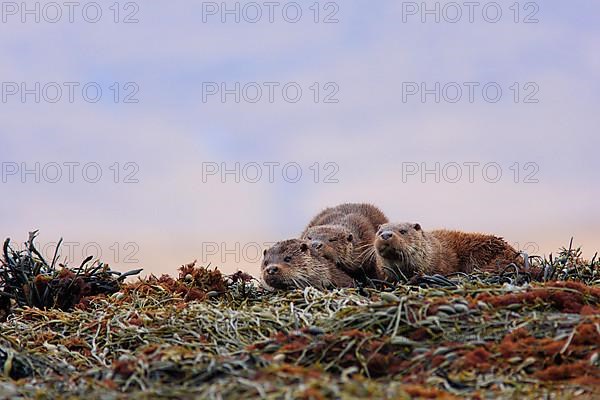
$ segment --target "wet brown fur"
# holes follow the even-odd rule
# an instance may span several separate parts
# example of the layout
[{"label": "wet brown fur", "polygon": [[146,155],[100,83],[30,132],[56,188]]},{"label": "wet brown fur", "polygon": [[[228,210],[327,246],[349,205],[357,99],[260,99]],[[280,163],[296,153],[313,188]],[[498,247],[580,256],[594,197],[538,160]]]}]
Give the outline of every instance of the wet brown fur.
[{"label": "wet brown fur", "polygon": [[[381,225],[374,242],[374,248],[379,266],[386,274],[388,279],[394,281],[405,281],[419,275],[430,275],[437,274],[446,275],[456,272],[470,273],[475,269],[497,271],[512,263],[521,266],[522,262],[518,252],[501,238],[491,235],[447,230],[423,231],[419,224],[408,223],[390,224]],[[382,237],[386,233],[392,236],[386,240]]]},{"label": "wet brown fur", "polygon": [[[310,286],[321,289],[325,289],[354,286],[354,280],[335,266],[333,262],[319,254],[312,248],[309,241],[300,239],[291,239],[277,243],[264,252],[264,257],[261,266],[261,277],[264,284],[269,288],[285,290]],[[269,268],[276,267],[277,273],[269,273]]]},{"label": "wet brown fur", "polygon": [[375,255],[372,249],[372,244],[379,225],[389,222],[384,214],[375,206],[368,204],[347,203],[326,209],[313,218],[300,237],[310,240],[313,247],[320,255],[334,262],[341,269],[352,277],[359,280],[374,279],[382,279],[384,275],[378,266]]},{"label": "wet brown fur", "polygon": [[383,213],[383,212],[373,205],[365,203],[344,203],[336,206],[327,208],[315,216],[309,223],[304,232],[305,234],[307,229],[313,226],[330,224],[339,218],[351,214],[358,214],[366,217],[376,229],[380,225],[388,222],[387,218]]}]

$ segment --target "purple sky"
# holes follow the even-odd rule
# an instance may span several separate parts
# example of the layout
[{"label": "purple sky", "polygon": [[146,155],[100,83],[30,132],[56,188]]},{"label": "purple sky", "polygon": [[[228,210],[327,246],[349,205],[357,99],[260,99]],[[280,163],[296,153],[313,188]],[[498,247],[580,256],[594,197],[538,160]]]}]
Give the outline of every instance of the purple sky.
[{"label": "purple sky", "polygon": [[[62,254],[75,264],[90,252],[124,271],[140,265],[152,273],[174,273],[179,265],[197,259],[232,272],[238,269],[257,272],[260,252],[268,243],[298,235],[311,216],[327,206],[343,202],[366,201],[380,206],[392,220],[419,221],[425,229],[446,228],[495,233],[531,253],[546,254],[568,244],[571,235],[590,258],[599,247],[598,171],[600,80],[600,2],[591,1],[563,2],[481,2],[471,11],[464,5],[458,10],[448,2],[427,2],[427,13],[418,2],[379,1],[375,2],[280,2],[273,6],[273,23],[264,2],[227,3],[228,13],[216,2],[118,3],[118,16],[112,2],[99,2],[102,16],[93,24],[96,9],[85,1],[73,10],[73,23],[63,6],[60,20],[46,1],[39,4],[39,23],[19,5],[3,4],[0,26],[1,126],[0,175],[2,236],[21,242],[30,230],[41,229],[40,244],[51,253],[52,243],[62,236],[70,246]],[[221,176],[222,167],[235,171],[237,164],[240,171]],[[255,4],[259,5],[263,16],[257,20]],[[303,15],[294,23],[298,7]],[[255,179],[258,164],[262,175]]]}]

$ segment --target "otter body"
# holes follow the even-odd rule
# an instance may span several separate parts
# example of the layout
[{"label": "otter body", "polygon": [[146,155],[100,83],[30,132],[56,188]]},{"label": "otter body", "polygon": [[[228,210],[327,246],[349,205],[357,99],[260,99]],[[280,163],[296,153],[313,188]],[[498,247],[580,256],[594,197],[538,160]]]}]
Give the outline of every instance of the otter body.
[{"label": "otter body", "polygon": [[327,289],[354,286],[354,280],[342,271],[330,260],[319,254],[311,245],[310,241],[299,239],[291,239],[277,243],[269,249],[264,251],[264,258],[261,267],[261,275],[263,283],[268,287],[276,289],[285,290],[310,286],[322,289]]},{"label": "otter body", "polygon": [[320,255],[333,262],[343,271],[357,280],[374,279],[381,279],[385,276],[378,265],[372,249],[372,244],[379,226],[388,222],[386,216],[375,206],[368,204],[347,203],[326,209],[313,218],[300,237],[309,240],[313,249]]},{"label": "otter body", "polygon": [[454,272],[461,272],[470,273],[476,268],[487,270],[496,270],[511,263],[521,264],[519,253],[501,238],[491,235],[444,230],[439,230],[428,232],[423,231],[419,224],[409,223],[383,224],[378,231],[373,245],[377,256],[377,263],[390,281],[406,281],[418,275],[429,275],[436,274],[447,275]]},{"label": "otter body", "polygon": [[387,218],[382,211],[373,205],[365,203],[345,203],[332,207],[327,208],[315,216],[309,223],[302,236],[304,235],[309,228],[319,225],[326,225],[335,222],[346,215],[355,214],[363,216],[376,228],[380,225],[388,222]]}]

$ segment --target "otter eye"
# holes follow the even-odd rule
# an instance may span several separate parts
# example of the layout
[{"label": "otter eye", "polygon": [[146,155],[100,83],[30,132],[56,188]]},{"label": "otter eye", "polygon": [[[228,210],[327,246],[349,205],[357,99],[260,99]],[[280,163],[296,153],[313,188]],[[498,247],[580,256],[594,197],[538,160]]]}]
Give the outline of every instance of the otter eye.
[{"label": "otter eye", "polygon": [[407,234],[408,233],[407,230],[406,230],[403,229],[399,231],[401,235],[402,234]]},{"label": "otter eye", "polygon": [[311,240],[313,239],[309,236],[307,236],[308,241],[309,240]]},{"label": "otter eye", "polygon": [[286,262],[286,263],[291,261],[291,256],[287,256],[284,258],[284,262]]},{"label": "otter eye", "polygon": [[331,238],[330,240],[329,238],[329,242],[335,242],[339,239],[335,238]]}]

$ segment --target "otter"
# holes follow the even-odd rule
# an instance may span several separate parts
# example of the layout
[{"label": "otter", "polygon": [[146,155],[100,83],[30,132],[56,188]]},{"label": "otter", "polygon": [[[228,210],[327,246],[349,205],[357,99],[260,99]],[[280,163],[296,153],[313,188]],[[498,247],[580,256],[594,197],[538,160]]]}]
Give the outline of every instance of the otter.
[{"label": "otter", "polygon": [[313,218],[300,237],[309,240],[314,250],[323,257],[334,262],[340,269],[353,278],[362,281],[369,279],[381,280],[385,276],[379,267],[372,251],[372,244],[379,225],[389,222],[387,218],[377,207],[370,204],[347,203],[326,209]]},{"label": "otter", "polygon": [[263,253],[264,257],[261,266],[261,275],[264,285],[268,288],[286,290],[310,286],[322,289],[354,287],[354,280],[342,271],[330,260],[324,257],[314,250],[309,241],[300,239],[291,239],[277,243]]},{"label": "otter", "polygon": [[446,275],[456,272],[470,273],[476,268],[489,271],[493,271],[513,263],[520,266],[522,262],[519,253],[503,239],[492,235],[447,230],[423,231],[419,223],[389,223],[381,226],[377,232],[373,247],[379,267],[384,271],[388,280],[406,282],[419,275],[431,275],[435,274]]},{"label": "otter", "polygon": [[332,207],[327,208],[315,216],[309,223],[305,231],[314,226],[331,224],[333,222],[344,216],[351,214],[356,214],[361,215],[367,218],[375,228],[382,224],[387,223],[388,220],[384,213],[375,206],[367,203],[345,203]]}]

